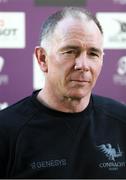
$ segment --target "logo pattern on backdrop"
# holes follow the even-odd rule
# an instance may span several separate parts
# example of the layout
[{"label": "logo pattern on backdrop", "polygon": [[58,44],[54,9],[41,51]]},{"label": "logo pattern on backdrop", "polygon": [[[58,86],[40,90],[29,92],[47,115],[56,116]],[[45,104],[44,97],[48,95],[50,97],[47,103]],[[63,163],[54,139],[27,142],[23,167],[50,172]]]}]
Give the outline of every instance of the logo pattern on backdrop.
[{"label": "logo pattern on backdrop", "polygon": [[117,67],[116,72],[113,76],[113,82],[118,85],[125,86],[126,86],[126,56],[124,56],[120,58],[117,63]]},{"label": "logo pattern on backdrop", "polygon": [[3,71],[5,64],[5,60],[1,55],[0,57],[0,86],[5,85],[7,85],[9,81],[9,79],[8,75],[3,73]]},{"label": "logo pattern on backdrop", "polygon": [[[103,28],[104,32],[104,48],[109,49],[126,49],[126,13],[117,13],[119,12],[115,13],[116,12],[112,13],[112,12],[110,13],[106,12],[104,13],[97,13],[97,17],[99,20]],[[111,27],[111,31],[110,28],[107,27]]]},{"label": "logo pattern on backdrop", "polygon": [[126,4],[126,0],[113,0],[114,3],[117,4],[125,5]]},{"label": "logo pattern on backdrop", "polygon": [[[25,13],[23,12],[0,12],[0,48],[25,48],[25,17]],[[15,22],[17,23],[14,23]]]}]

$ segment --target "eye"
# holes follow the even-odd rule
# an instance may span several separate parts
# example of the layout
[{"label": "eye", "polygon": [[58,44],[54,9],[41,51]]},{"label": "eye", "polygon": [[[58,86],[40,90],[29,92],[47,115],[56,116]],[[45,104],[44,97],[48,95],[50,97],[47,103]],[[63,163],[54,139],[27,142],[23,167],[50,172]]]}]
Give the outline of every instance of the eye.
[{"label": "eye", "polygon": [[64,51],[63,54],[76,54],[77,53],[75,49],[71,49],[71,50]]},{"label": "eye", "polygon": [[100,57],[99,53],[95,52],[89,52],[88,55],[94,58],[99,58]]},{"label": "eye", "polygon": [[65,58],[74,58],[78,56],[79,55],[79,51],[76,49],[68,49],[70,50],[66,50],[61,53],[63,54]]}]

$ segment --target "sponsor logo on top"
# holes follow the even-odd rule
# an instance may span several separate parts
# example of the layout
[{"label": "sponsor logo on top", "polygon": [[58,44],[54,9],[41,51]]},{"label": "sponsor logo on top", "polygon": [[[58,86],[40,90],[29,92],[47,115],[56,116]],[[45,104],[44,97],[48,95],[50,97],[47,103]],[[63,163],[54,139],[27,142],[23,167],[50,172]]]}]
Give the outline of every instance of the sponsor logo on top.
[{"label": "sponsor logo on top", "polygon": [[104,48],[109,49],[126,49],[126,13],[117,13],[119,12],[115,13],[116,12],[112,13],[108,13],[104,12],[106,13],[97,13],[97,17],[99,20],[103,28],[104,34]]},{"label": "sponsor logo on top", "polygon": [[42,6],[46,6],[44,5],[49,6],[71,6],[72,3],[72,6],[83,6],[86,2],[86,0],[69,0],[71,1],[65,0],[52,0],[54,1],[49,0],[43,1],[45,0],[34,0],[35,4],[35,5]]},{"label": "sponsor logo on top", "polygon": [[25,38],[25,13],[23,12],[0,12],[0,48],[25,48],[25,43],[26,45]]}]

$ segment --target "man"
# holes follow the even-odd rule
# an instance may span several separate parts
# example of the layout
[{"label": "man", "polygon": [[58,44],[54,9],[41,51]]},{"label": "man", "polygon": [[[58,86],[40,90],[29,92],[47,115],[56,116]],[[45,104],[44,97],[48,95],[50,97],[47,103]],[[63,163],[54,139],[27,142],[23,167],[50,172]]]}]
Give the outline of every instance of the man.
[{"label": "man", "polygon": [[40,46],[35,48],[35,52],[39,65],[45,76],[45,85],[43,89],[33,93],[34,94],[1,111],[0,116],[0,178],[56,178],[61,179],[68,178],[126,178],[126,161],[125,157],[126,153],[126,146],[125,142],[126,130],[126,106],[120,103],[108,98],[97,96],[92,94],[92,90],[101,71],[103,62],[103,34],[102,29],[97,19],[84,9],[75,8],[69,7],[57,12],[48,18],[42,28]]}]

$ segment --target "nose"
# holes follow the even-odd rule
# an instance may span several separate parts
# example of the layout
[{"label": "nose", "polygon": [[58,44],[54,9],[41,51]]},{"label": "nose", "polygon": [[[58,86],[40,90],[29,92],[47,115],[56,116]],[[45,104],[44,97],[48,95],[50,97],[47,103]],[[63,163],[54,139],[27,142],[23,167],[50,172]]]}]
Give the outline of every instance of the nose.
[{"label": "nose", "polygon": [[89,71],[89,64],[87,56],[86,58],[86,53],[83,53],[81,54],[76,58],[75,63],[75,70],[88,71]]}]

